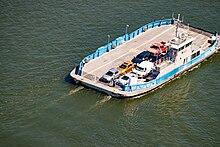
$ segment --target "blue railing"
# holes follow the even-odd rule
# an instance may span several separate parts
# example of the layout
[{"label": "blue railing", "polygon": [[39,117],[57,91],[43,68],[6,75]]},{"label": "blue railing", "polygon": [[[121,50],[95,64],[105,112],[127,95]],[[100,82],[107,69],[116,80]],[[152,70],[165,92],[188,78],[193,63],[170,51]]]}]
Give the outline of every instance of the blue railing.
[{"label": "blue railing", "polygon": [[176,68],[170,72],[164,75],[157,79],[153,80],[149,82],[141,83],[143,84],[131,85],[124,85],[122,88],[123,91],[132,91],[148,88],[155,86],[157,84],[159,84],[172,77],[191,66],[197,63],[203,59],[209,56],[214,52],[216,47],[217,47],[218,43],[218,35],[216,32],[216,40],[212,46],[210,47],[204,52],[192,60],[187,63]]},{"label": "blue railing", "polygon": [[96,58],[101,56],[105,53],[119,46],[125,41],[127,41],[137,36],[143,32],[144,32],[148,29],[164,25],[174,24],[174,20],[172,19],[167,19],[163,20],[160,20],[153,22],[147,24],[143,26],[129,34],[127,34],[123,36],[119,37],[113,41],[99,48],[93,53],[89,55],[82,60],[79,65],[79,67],[76,74],[80,75],[80,77],[83,73],[83,68],[84,64],[85,64],[90,61]]}]

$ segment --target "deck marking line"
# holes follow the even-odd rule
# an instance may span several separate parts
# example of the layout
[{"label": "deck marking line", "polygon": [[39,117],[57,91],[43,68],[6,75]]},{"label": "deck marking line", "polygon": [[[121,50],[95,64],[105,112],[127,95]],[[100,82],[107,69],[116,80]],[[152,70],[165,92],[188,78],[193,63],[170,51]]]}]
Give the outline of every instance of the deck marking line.
[{"label": "deck marking line", "polygon": [[131,52],[137,52],[139,51],[135,48],[132,48],[128,51]]}]

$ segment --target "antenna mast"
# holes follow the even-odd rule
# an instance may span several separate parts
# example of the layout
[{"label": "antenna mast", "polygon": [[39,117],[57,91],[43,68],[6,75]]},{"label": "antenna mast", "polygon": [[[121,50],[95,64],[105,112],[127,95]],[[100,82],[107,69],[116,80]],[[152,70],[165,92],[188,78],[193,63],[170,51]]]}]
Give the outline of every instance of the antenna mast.
[{"label": "antenna mast", "polygon": [[178,33],[179,23],[181,22],[180,19],[180,14],[178,14],[177,22],[176,29],[176,36],[178,39]]}]

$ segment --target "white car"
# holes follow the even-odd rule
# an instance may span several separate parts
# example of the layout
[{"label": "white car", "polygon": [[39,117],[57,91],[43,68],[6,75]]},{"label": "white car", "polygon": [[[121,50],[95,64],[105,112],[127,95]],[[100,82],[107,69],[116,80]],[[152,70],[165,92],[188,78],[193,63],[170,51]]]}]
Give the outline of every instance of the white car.
[{"label": "white car", "polygon": [[121,86],[126,85],[133,85],[137,84],[137,80],[138,80],[136,75],[132,73],[128,73],[130,74],[126,74],[119,78],[118,82],[117,80],[117,85]]},{"label": "white car", "polygon": [[142,62],[134,66],[136,67],[131,71],[136,74],[137,74],[139,78],[143,78],[144,76],[148,75],[148,72],[149,74],[152,70],[154,66],[155,65],[151,62],[147,61],[142,61]]}]

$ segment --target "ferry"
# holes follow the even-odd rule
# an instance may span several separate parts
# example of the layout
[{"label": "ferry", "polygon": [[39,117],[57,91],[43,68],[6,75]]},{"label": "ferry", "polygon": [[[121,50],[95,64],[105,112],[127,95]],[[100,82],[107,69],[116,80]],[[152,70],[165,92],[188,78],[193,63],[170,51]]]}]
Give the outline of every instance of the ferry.
[{"label": "ferry", "polygon": [[155,21],[147,24],[141,27],[129,34],[127,32],[129,25],[126,25],[126,30],[124,35],[112,41],[110,41],[105,45],[99,48],[93,53],[87,56],[71,71],[70,75],[74,80],[75,82],[104,93],[113,97],[124,98],[136,97],[147,93],[163,85],[173,79],[174,79],[203,61],[218,51],[219,47],[218,45],[219,37],[217,32],[212,32],[183,23],[183,19],[181,19],[179,13],[177,18],[174,18]]}]

